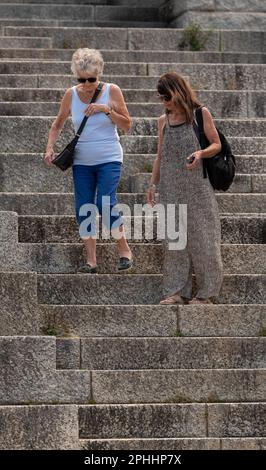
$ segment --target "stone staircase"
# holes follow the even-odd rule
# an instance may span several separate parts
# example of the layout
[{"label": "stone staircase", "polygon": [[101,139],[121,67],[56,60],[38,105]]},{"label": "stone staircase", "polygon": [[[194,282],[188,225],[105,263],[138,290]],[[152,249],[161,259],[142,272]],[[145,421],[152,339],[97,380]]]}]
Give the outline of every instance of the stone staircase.
[{"label": "stone staircase", "polygon": [[[265,215],[266,211],[265,92],[265,31],[215,29],[203,51],[181,51],[178,46],[184,30],[171,28],[158,13],[163,2],[142,0],[140,9],[135,1],[109,1],[63,0],[55,5],[50,1],[17,1],[0,2],[1,33],[0,42],[0,131],[1,138],[0,169],[0,279],[1,305],[0,328],[0,449],[264,449],[266,445],[266,336]],[[131,133],[120,137],[124,152],[124,171],[119,190],[119,203],[132,207],[146,202],[145,193],[156,151],[157,119],[162,109],[156,98],[155,85],[160,74],[171,68],[187,76],[201,99],[211,110],[217,124],[227,135],[237,159],[237,176],[229,192],[217,194],[222,226],[222,251],[225,273],[219,304],[195,306],[158,306],[162,294],[162,249],[160,240],[155,237],[157,220],[150,217],[151,236],[143,238],[144,227],[139,224],[131,244],[135,259],[135,268],[129,275],[116,272],[117,255],[115,243],[101,239],[98,245],[98,263],[101,271],[96,277],[74,273],[84,254],[74,216],[72,174],[45,167],[42,161],[50,126],[56,116],[65,88],[75,84],[70,71],[70,59],[76,47],[96,47],[102,51],[105,61],[103,80],[117,83],[123,90],[133,121]],[[57,153],[73,137],[73,128],[69,119],[56,145]],[[125,217],[126,229],[130,230],[141,217]]]}]

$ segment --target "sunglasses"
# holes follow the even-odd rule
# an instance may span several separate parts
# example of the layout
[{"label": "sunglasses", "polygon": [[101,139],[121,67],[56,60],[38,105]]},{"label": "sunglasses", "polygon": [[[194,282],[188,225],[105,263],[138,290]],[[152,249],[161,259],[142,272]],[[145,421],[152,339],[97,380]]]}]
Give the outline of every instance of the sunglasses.
[{"label": "sunglasses", "polygon": [[87,81],[90,83],[95,83],[97,81],[97,77],[91,77],[87,78],[77,78],[77,81],[80,83],[85,83]]},{"label": "sunglasses", "polygon": [[171,96],[167,95],[165,95],[157,94],[158,98],[163,101],[169,102],[172,98]]}]

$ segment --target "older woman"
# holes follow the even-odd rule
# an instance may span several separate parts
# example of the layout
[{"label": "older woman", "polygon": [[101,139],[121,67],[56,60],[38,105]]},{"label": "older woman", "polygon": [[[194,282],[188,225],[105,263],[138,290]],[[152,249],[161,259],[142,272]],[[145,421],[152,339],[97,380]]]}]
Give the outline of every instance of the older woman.
[{"label": "older woman", "polygon": [[[133,263],[132,254],[125,237],[124,227],[121,215],[116,208],[117,200],[116,193],[122,170],[123,152],[118,134],[117,127],[126,132],[131,129],[131,120],[120,88],[114,83],[102,83],[103,87],[95,103],[89,104],[99,84],[104,65],[101,53],[95,49],[79,48],[73,53],[71,69],[77,80],[79,85],[68,88],[63,97],[58,115],[51,127],[44,159],[48,166],[52,166],[52,161],[55,156],[53,146],[70,112],[76,133],[85,115],[89,117],[78,141],[75,151],[72,170],[74,185],[76,219],[79,226],[79,233],[85,245],[87,258],[85,264],[79,268],[77,272],[92,273],[97,273],[95,223],[98,211],[102,216],[102,221],[117,240],[119,255],[118,270],[129,270]],[[96,190],[97,196],[95,211],[90,209],[88,217],[87,207],[94,209]],[[91,221],[89,232],[86,219]],[[103,217],[106,212],[107,208],[108,218]],[[85,206],[90,203],[92,206]]]},{"label": "older woman", "polygon": [[[187,209],[186,217],[187,221],[187,243],[178,249],[170,250],[168,235],[164,241],[164,259],[163,292],[166,298],[162,300],[160,304],[175,304],[190,303],[194,304],[211,303],[214,297],[218,296],[222,282],[221,235],[219,212],[214,190],[208,178],[203,178],[203,163],[202,159],[212,157],[220,151],[221,147],[220,139],[212,119],[211,114],[207,107],[202,107],[204,126],[204,132],[210,144],[206,149],[202,150],[198,141],[193,123],[195,116],[195,109],[201,105],[190,85],[182,76],[174,72],[169,72],[160,77],[157,87],[158,95],[164,105],[165,113],[159,118],[158,125],[159,136],[158,141],[158,154],[155,160],[149,189],[147,195],[148,203],[154,207],[156,184],[160,182],[159,192],[161,204],[172,204],[176,205],[175,216],[175,228],[178,227],[179,204],[185,205]],[[193,266],[198,290],[192,300],[192,268]]]}]

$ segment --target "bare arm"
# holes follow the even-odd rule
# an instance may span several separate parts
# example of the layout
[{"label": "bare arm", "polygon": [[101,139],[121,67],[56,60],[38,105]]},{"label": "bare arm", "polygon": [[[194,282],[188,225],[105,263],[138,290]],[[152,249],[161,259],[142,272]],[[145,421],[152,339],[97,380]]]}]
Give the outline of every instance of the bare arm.
[{"label": "bare arm", "polygon": [[65,93],[62,99],[60,107],[58,114],[51,127],[49,132],[47,145],[46,148],[46,152],[53,149],[53,147],[70,113],[71,103],[71,99],[72,91],[70,87]]},{"label": "bare arm", "polygon": [[210,145],[206,149],[202,149],[195,151],[187,157],[188,161],[193,155],[194,159],[193,163],[187,163],[186,166],[188,170],[192,170],[198,166],[201,159],[204,158],[210,158],[217,154],[221,149],[221,144],[220,140],[219,135],[215,127],[211,114],[207,107],[202,107],[203,123],[204,133],[208,140]]},{"label": "bare arm", "polygon": [[212,157],[218,153],[221,149],[221,144],[220,140],[219,135],[215,127],[210,111],[205,107],[203,107],[202,110],[204,126],[204,132],[210,144],[206,149],[201,150],[201,158],[208,158]]},{"label": "bare arm", "polygon": [[163,129],[165,124],[165,115],[162,115],[158,120],[158,139],[157,156],[154,162],[152,174],[150,184],[158,184],[160,180],[160,169],[162,154],[163,133]]},{"label": "bare arm", "polygon": [[155,192],[156,188],[151,185],[155,185],[159,183],[160,179],[160,170],[162,154],[163,133],[163,129],[165,124],[165,115],[162,115],[158,120],[158,141],[157,156],[154,162],[152,174],[150,182],[150,187],[148,188],[147,197],[147,203],[151,205],[153,207],[155,203]]},{"label": "bare arm", "polygon": [[112,108],[112,112],[109,116],[113,123],[119,128],[125,132],[127,132],[131,129],[132,123],[122,92],[119,86],[115,84],[111,84],[110,89],[110,105]]}]

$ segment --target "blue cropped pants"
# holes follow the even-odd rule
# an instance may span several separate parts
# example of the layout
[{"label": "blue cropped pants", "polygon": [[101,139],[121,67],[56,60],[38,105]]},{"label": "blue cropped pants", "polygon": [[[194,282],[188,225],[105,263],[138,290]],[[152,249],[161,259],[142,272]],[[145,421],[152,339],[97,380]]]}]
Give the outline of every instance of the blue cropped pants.
[{"label": "blue cropped pants", "polygon": [[[117,201],[116,193],[122,170],[122,162],[113,161],[95,165],[73,165],[72,170],[74,186],[75,204],[76,219],[79,226],[79,231],[81,238],[85,238],[89,236],[96,236],[96,225],[95,223],[97,212],[102,216],[102,223],[106,226],[108,230],[119,227],[123,223],[122,216],[122,212],[115,208]],[[85,206],[89,204],[95,207]],[[88,218],[88,223],[84,221]]]}]

